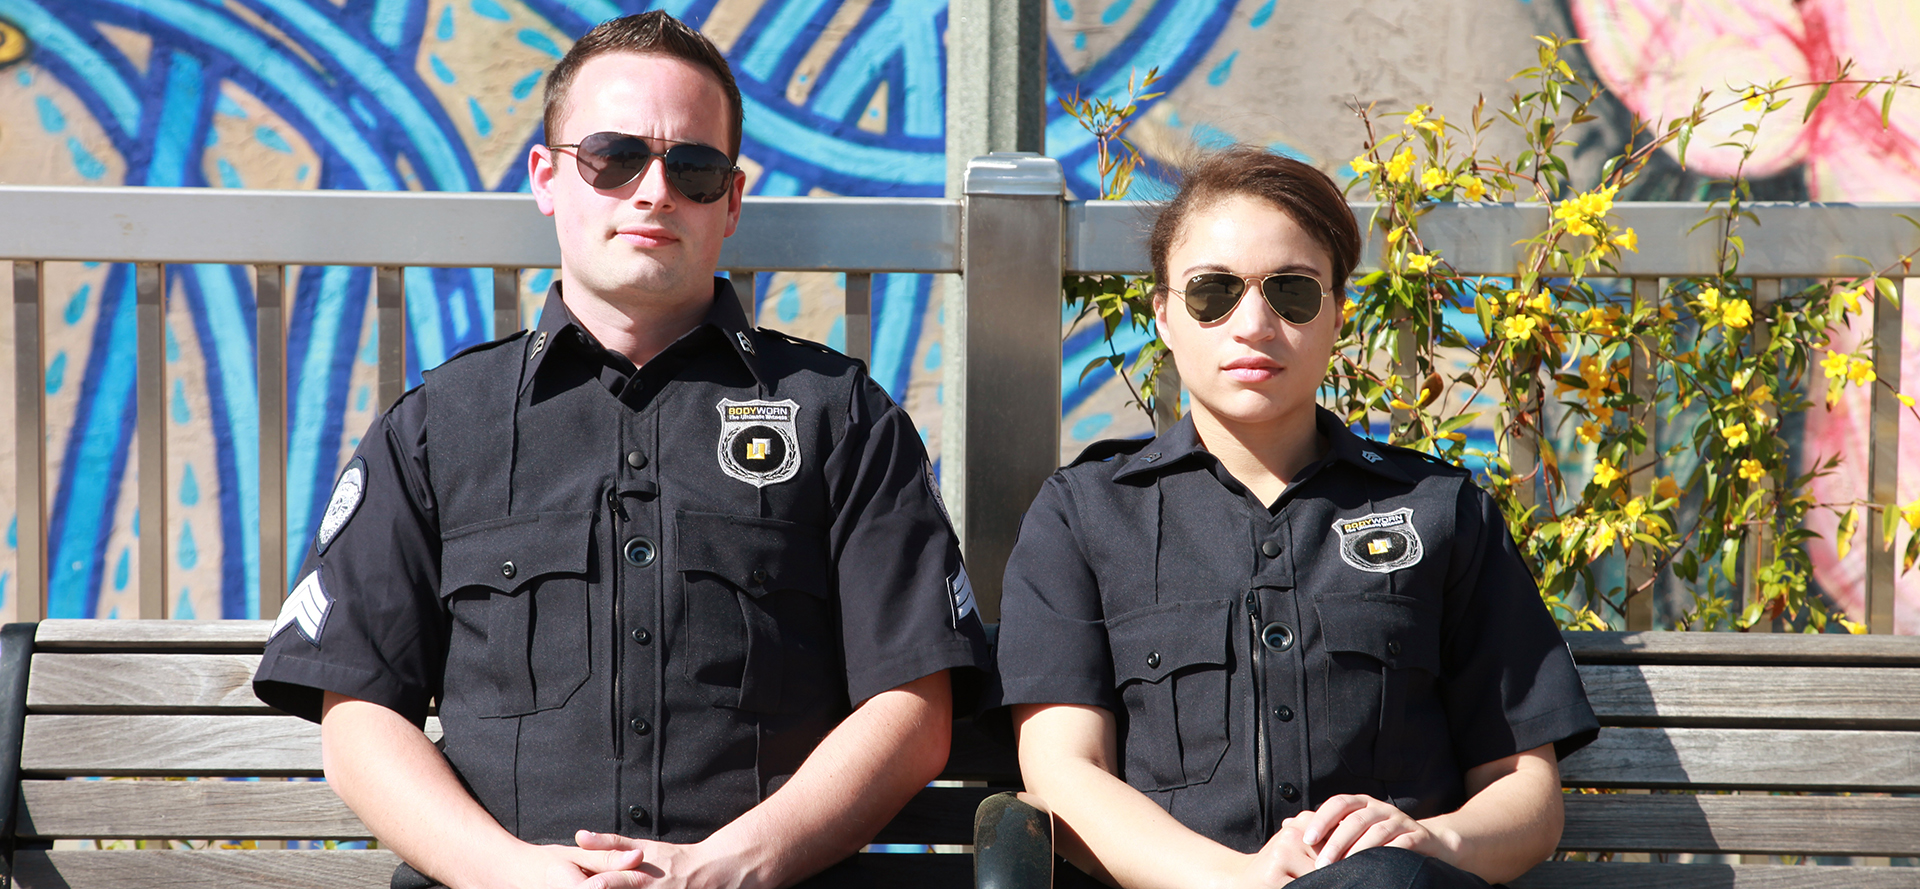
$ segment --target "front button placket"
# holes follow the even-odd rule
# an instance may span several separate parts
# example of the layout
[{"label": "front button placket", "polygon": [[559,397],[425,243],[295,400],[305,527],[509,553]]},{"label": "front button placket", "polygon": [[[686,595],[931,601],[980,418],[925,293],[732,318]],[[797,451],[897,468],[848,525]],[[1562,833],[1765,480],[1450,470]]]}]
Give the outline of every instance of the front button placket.
[{"label": "front button placket", "polygon": [[1296,499],[1288,498],[1277,515],[1262,509],[1252,511],[1251,522],[1256,551],[1253,590],[1248,593],[1255,703],[1252,716],[1257,728],[1258,778],[1261,782],[1268,825],[1277,826],[1281,820],[1301,810],[1305,793],[1306,729],[1293,719],[1303,677],[1299,614],[1301,591],[1295,588],[1297,551],[1291,531],[1291,517],[1299,511]]},{"label": "front button placket", "polygon": [[655,632],[662,626],[662,587],[666,563],[656,464],[648,455],[659,453],[655,436],[657,412],[635,407],[622,398],[622,441],[616,442],[608,455],[615,481],[608,499],[615,504],[612,538],[616,554],[612,562],[617,579],[614,622],[620,645],[613,706],[625,717],[616,730],[621,772],[615,807],[627,817],[629,833],[657,837],[662,829],[658,783],[660,773],[655,728],[662,724],[659,715],[661,646],[653,645]]}]

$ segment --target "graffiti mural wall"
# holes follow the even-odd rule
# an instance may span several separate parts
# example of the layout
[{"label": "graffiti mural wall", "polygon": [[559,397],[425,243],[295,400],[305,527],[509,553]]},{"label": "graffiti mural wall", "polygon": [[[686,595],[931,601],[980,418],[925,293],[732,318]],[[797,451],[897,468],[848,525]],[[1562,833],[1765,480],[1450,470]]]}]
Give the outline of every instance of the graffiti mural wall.
[{"label": "graffiti mural wall", "polygon": [[[745,96],[744,167],[753,195],[938,195],[944,186],[945,4],[942,0],[0,0],[0,183],[224,188],[524,191],[526,148],[538,137],[543,74],[578,34],[605,18],[658,6],[700,26],[730,57]],[[1884,19],[1905,5],[1719,1],[1708,6],[1573,0],[1369,0],[1339,5],[1286,0],[1048,0],[1051,93],[1119,94],[1130,75],[1158,68],[1167,94],[1149,104],[1134,134],[1156,162],[1175,162],[1192,150],[1241,140],[1302,157],[1339,177],[1363,136],[1349,103],[1466,109],[1478,94],[1505,95],[1507,75],[1532,61],[1534,33],[1579,31],[1595,39],[1592,62],[1632,110],[1654,115],[1692,80],[1767,79],[1778,66],[1829,64],[1837,40],[1863,62],[1920,68]],[[47,276],[51,616],[108,616],[131,610],[139,533],[167,534],[174,617],[257,616],[257,416],[251,283],[247,269],[200,265],[170,268],[167,339],[169,462],[167,527],[142,529],[135,504],[131,270],[113,265],[49,264]],[[289,348],[289,540],[296,551],[309,537],[332,480],[373,415],[374,330],[368,269],[297,269]],[[936,459],[939,453],[941,316],[936,282],[922,276],[876,276],[872,372],[916,417]],[[1821,196],[1880,199],[1917,193],[1911,142],[1861,142],[1845,109],[1834,106],[1779,149],[1779,175],[1818,183]],[[490,338],[490,274],[464,270],[408,270],[407,364],[411,379],[464,346]],[[1093,329],[1063,329],[1063,455],[1097,438],[1146,433],[1148,424],[1115,379],[1078,370],[1107,348]],[[777,274],[759,280],[761,323],[838,346],[845,341],[834,276]],[[1054,106],[1045,138],[1077,195],[1094,193],[1092,139]],[[0,442],[0,513],[10,529],[0,548],[0,612],[11,612],[14,535],[10,435]],[[552,272],[534,269],[523,275],[523,307],[536,308]],[[1777,24],[1789,38],[1752,37],[1739,17]],[[1672,60],[1733,58],[1743,70],[1675,65]],[[1714,40],[1746,40],[1745,55],[1720,56]],[[11,362],[0,363],[0,384],[13,391]],[[1848,154],[1872,150],[1873,168]]]}]

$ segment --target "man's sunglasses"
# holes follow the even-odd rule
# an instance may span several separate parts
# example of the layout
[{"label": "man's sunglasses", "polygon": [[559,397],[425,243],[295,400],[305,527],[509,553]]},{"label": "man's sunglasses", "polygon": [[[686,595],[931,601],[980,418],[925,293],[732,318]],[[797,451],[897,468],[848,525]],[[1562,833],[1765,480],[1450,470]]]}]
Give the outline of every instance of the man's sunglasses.
[{"label": "man's sunglasses", "polygon": [[[584,137],[579,143],[548,145],[549,149],[573,149],[581,178],[597,190],[609,190],[621,187],[642,174],[656,154],[644,138],[615,132],[598,132]],[[725,196],[732,183],[732,176],[737,170],[729,156],[717,148],[699,144],[658,139],[672,146],[661,156],[666,178],[686,199],[702,204],[714,202]]]},{"label": "man's sunglasses", "polygon": [[1196,275],[1189,279],[1184,290],[1168,288],[1181,296],[1191,316],[1202,323],[1217,321],[1233,312],[1249,285],[1257,285],[1268,305],[1283,319],[1295,325],[1304,325],[1318,317],[1327,293],[1320,282],[1306,275],[1287,273],[1245,276],[1222,272],[1210,272]]}]

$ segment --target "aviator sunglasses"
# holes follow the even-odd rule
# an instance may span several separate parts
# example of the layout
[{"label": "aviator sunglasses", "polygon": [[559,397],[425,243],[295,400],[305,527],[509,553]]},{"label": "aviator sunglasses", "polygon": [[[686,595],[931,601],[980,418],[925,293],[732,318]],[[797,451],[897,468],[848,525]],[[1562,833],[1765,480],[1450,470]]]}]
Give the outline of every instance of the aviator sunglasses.
[{"label": "aviator sunglasses", "polygon": [[1196,275],[1189,279],[1184,290],[1168,288],[1181,296],[1191,316],[1202,324],[1220,320],[1232,312],[1250,285],[1257,285],[1268,305],[1283,319],[1295,325],[1304,325],[1317,318],[1327,293],[1318,281],[1306,275],[1287,273],[1243,276],[1224,272],[1210,272]]},{"label": "aviator sunglasses", "polygon": [[[581,178],[596,189],[607,190],[620,188],[641,174],[656,155],[644,138],[615,132],[596,132],[576,143],[547,145],[549,149],[573,149]],[[666,178],[680,194],[697,203],[711,203],[725,196],[738,169],[723,151],[707,145],[658,139],[671,146],[661,157]]]}]

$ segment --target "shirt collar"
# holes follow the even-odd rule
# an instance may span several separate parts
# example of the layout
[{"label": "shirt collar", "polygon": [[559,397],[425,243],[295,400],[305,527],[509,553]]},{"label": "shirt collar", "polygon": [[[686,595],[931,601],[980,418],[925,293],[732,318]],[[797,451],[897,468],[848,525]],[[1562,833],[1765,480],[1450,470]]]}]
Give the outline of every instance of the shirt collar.
[{"label": "shirt collar", "polygon": [[[1397,482],[1412,484],[1413,480],[1381,451],[1380,446],[1355,434],[1327,409],[1316,406],[1315,413],[1316,428],[1331,444],[1325,459],[1330,462],[1342,462]],[[1189,414],[1155,438],[1144,448],[1130,456],[1113,477],[1117,481],[1134,475],[1154,472],[1175,465],[1196,454],[1205,454]]]},{"label": "shirt collar", "polygon": [[[714,281],[714,298],[701,324],[677,341],[675,346],[703,333],[704,328],[713,328],[763,387],[767,384],[757,354],[759,336],[748,320],[730,281],[716,277]],[[531,380],[538,374],[543,363],[559,346],[591,345],[603,349],[590,333],[574,319],[564,303],[560,281],[556,281],[550,286],[539,323],[530,336],[527,379]]]}]

